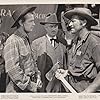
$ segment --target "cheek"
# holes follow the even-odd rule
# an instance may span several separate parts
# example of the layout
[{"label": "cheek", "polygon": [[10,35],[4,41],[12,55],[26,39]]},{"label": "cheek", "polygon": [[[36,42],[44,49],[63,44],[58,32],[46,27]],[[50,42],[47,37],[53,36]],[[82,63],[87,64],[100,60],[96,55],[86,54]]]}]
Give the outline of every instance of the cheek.
[{"label": "cheek", "polygon": [[28,23],[25,25],[27,29],[31,28],[33,26],[29,23]]},{"label": "cheek", "polygon": [[56,34],[58,32],[58,28],[56,28],[55,30]]},{"label": "cheek", "polygon": [[75,29],[79,29],[79,24],[77,23],[75,23],[74,26]]},{"label": "cheek", "polygon": [[49,28],[46,29],[47,32],[51,32],[53,30]]}]

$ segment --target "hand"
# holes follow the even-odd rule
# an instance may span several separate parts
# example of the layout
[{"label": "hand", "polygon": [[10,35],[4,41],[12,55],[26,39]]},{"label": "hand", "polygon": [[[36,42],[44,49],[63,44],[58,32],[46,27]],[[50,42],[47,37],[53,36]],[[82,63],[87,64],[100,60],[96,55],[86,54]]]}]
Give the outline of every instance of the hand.
[{"label": "hand", "polygon": [[97,90],[87,87],[89,88],[87,88],[83,91],[80,93],[95,93],[96,91]]},{"label": "hand", "polygon": [[27,87],[27,89],[31,91],[32,92],[37,92],[37,84],[36,83],[31,81]]},{"label": "hand", "polygon": [[55,73],[55,77],[60,80],[68,75],[68,70],[61,69],[57,69],[57,71]]},{"label": "hand", "polygon": [[33,77],[32,74],[33,76],[33,73],[30,68],[28,68],[25,70],[25,74],[28,76],[32,76]]},{"label": "hand", "polygon": [[80,93],[93,93],[86,90],[85,90]]},{"label": "hand", "polygon": [[40,78],[37,78],[37,82],[36,85],[37,83],[37,88],[42,88],[42,82]]}]

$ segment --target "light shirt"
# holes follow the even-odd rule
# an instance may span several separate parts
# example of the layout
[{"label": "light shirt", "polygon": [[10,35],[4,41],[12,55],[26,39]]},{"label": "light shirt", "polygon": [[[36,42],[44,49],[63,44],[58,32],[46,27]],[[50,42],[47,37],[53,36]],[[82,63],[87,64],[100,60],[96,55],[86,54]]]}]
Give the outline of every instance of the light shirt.
[{"label": "light shirt", "polygon": [[46,35],[49,41],[52,45],[54,48],[55,44],[55,41],[53,40],[51,42],[51,39],[56,39],[58,38],[56,36],[52,37],[50,37],[47,33]]},{"label": "light shirt", "polygon": [[35,64],[33,60],[30,46],[28,39],[28,38],[27,34],[23,31],[24,30],[20,28],[13,33],[15,34],[13,34],[7,39],[4,50],[4,51],[5,67],[6,71],[14,83],[22,90],[26,89],[28,85],[31,85],[31,81],[30,79],[31,75],[28,74],[30,73],[34,74],[36,71],[39,75],[41,73],[39,72],[37,67],[35,67]]}]

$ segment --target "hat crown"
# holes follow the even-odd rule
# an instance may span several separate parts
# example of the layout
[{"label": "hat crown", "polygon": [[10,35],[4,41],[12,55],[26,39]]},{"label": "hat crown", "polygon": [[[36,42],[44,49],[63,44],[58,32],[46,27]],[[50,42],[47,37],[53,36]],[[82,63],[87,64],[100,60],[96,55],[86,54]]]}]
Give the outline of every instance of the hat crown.
[{"label": "hat crown", "polygon": [[12,16],[15,22],[12,27],[12,28],[16,26],[17,21],[23,16],[27,14],[29,12],[34,11],[36,7],[32,7],[22,6],[20,7],[16,10],[15,11]]},{"label": "hat crown", "polygon": [[27,7],[21,7],[23,8],[18,8],[13,14],[12,16],[15,21],[23,12],[26,8]]},{"label": "hat crown", "polygon": [[45,20],[45,22],[50,23],[58,23],[57,17],[55,13],[53,14],[49,14],[49,17],[48,14]]},{"label": "hat crown", "polygon": [[81,16],[86,19],[89,26],[94,26],[98,24],[99,23],[95,20],[96,19],[92,17],[92,15],[91,11],[87,8],[83,8],[79,7],[80,8],[75,8],[66,12],[64,15],[66,18],[71,19],[73,15],[76,15]]},{"label": "hat crown", "polygon": [[24,13],[28,7],[26,6],[22,6],[24,7],[19,7],[13,14],[12,16],[14,20],[17,20],[18,19],[20,15],[24,14]]},{"label": "hat crown", "polygon": [[80,12],[86,14],[90,16],[92,16],[92,14],[90,10],[86,8],[75,8],[73,9],[77,11],[77,13]]}]

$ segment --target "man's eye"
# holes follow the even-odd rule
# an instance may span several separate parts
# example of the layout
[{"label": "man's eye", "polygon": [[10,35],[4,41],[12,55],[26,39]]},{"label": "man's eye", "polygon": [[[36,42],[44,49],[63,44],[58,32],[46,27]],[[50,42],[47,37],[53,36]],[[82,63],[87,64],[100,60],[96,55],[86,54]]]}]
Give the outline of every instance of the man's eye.
[{"label": "man's eye", "polygon": [[0,20],[0,24],[2,24],[2,20]]},{"label": "man's eye", "polygon": [[71,20],[71,22],[76,22],[73,20]]},{"label": "man's eye", "polygon": [[52,27],[56,28],[58,25],[56,24]]},{"label": "man's eye", "polygon": [[49,26],[52,28],[54,26]]}]

